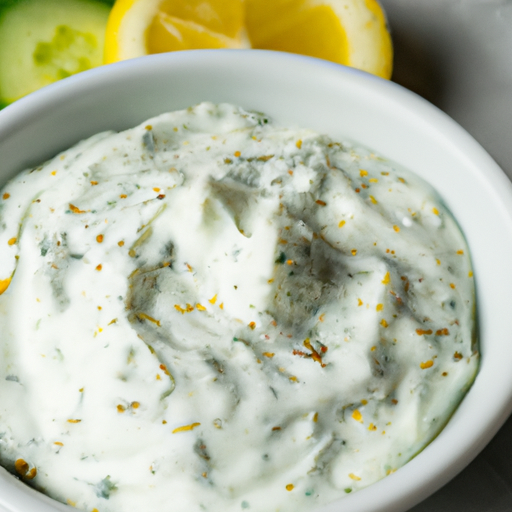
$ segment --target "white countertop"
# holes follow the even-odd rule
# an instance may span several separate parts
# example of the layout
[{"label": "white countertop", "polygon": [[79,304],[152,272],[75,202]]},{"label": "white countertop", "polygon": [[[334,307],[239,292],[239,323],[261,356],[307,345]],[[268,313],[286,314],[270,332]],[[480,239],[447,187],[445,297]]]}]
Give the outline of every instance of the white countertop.
[{"label": "white countertop", "polygon": [[[467,130],[491,155],[512,179],[512,0],[380,0],[387,14],[395,46],[395,67],[393,80],[423,96],[448,114]],[[415,507],[409,512],[510,512],[512,508],[512,419],[511,417],[483,452],[456,478],[429,498]]]}]

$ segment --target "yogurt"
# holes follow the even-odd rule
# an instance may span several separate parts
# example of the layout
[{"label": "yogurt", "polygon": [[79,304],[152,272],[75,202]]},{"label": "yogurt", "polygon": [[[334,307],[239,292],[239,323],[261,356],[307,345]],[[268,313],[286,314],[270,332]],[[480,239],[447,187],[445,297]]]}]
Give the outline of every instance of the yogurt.
[{"label": "yogurt", "polygon": [[468,249],[456,222],[432,187],[410,172],[355,143],[335,140],[312,131],[275,125],[267,116],[230,105],[203,103],[185,110],[161,115],[122,133],[100,133],[13,179],[0,194],[0,312],[2,357],[0,363],[0,457],[3,465],[26,482],[59,501],[89,512],[166,512],[233,511],[280,512],[309,510],[373,483],[401,467],[438,435],[470,386],[478,369],[474,281]]}]

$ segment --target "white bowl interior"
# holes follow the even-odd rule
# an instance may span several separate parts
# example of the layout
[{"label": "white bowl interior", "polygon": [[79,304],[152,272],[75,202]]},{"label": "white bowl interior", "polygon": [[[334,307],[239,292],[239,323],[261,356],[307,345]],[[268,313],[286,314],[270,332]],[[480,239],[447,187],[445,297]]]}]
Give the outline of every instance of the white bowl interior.
[{"label": "white bowl interior", "polygon": [[[186,107],[201,101],[229,102],[267,113],[280,123],[311,128],[329,135],[357,140],[419,174],[437,189],[459,222],[471,249],[475,272],[482,359],[481,368],[474,385],[446,427],[433,443],[402,469],[381,481],[324,508],[324,512],[404,511],[443,485],[473,459],[505,421],[512,408],[512,352],[506,308],[512,284],[512,186],[504,174],[482,148],[456,123],[427,102],[396,85],[360,72],[318,60],[274,52],[229,50],[184,52],[153,56],[99,68],[65,80],[35,93],[0,112],[1,183],[25,167],[37,164],[81,139],[105,129],[125,129],[162,112]],[[13,512],[47,512],[72,509],[31,491],[4,471],[0,475],[0,504]]]}]

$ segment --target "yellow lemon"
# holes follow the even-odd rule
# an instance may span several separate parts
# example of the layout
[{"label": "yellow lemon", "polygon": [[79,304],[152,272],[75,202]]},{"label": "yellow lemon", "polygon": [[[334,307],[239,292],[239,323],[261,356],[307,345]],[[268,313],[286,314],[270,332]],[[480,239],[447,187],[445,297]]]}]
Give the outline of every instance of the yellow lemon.
[{"label": "yellow lemon", "polygon": [[105,44],[105,62],[109,63],[149,54],[180,50],[208,48],[251,48],[277,50],[307,55],[358,68],[385,78],[390,78],[392,69],[392,45],[384,14],[377,0],[116,0],[107,24]]}]

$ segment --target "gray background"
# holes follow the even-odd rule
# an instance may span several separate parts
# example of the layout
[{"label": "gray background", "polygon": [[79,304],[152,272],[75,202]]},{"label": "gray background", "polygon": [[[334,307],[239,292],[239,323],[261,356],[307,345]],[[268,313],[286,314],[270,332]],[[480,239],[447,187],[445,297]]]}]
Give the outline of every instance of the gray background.
[{"label": "gray background", "polygon": [[[512,0],[379,0],[386,12],[392,33],[395,51],[395,66],[393,80],[419,94],[448,114],[467,130],[490,154],[512,179]],[[458,476],[443,488],[425,501],[413,508],[410,512],[512,512],[512,421],[511,417],[484,451]]]}]

